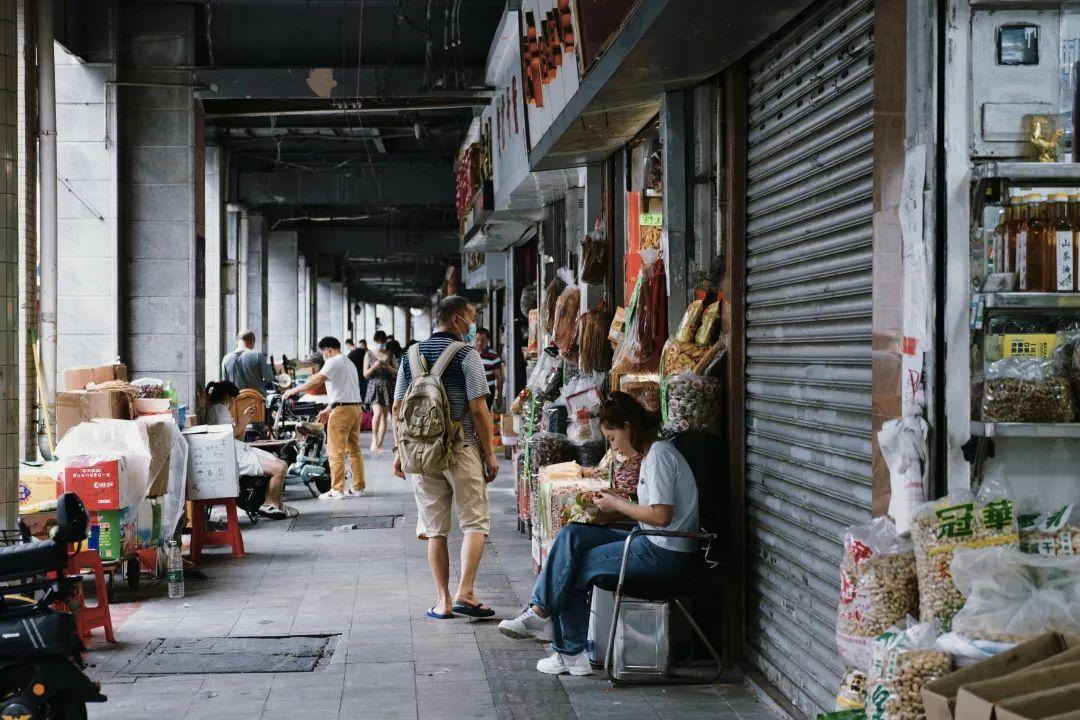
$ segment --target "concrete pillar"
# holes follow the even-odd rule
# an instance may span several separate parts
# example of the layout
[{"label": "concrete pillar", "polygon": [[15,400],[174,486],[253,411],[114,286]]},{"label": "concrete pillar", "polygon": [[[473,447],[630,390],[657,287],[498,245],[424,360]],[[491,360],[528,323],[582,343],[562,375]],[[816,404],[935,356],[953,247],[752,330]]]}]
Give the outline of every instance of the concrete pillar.
[{"label": "concrete pillar", "polygon": [[18,352],[19,422],[20,458],[32,460],[37,459],[37,389],[31,330],[38,327],[37,304],[37,204],[36,200],[37,166],[36,146],[37,118],[37,100],[35,24],[34,5],[27,6],[27,0],[17,0],[16,15],[17,19],[18,57],[17,84],[19,101],[18,108],[18,235],[20,244],[18,277],[19,337]]},{"label": "concrete pillar", "polygon": [[332,305],[331,299],[332,295],[331,280],[319,277],[317,281],[316,312],[316,344],[319,339],[333,334]]},{"label": "concrete pillar", "polygon": [[[583,219],[584,223],[582,236],[593,231],[598,220],[604,221],[605,209],[603,203],[603,182],[602,165],[594,164],[586,167],[583,173],[585,177]],[[580,310],[582,314],[605,298],[605,288],[604,284],[594,285],[581,284]],[[576,247],[582,238],[568,238],[572,247]],[[509,286],[510,273],[513,269],[508,269],[507,282]],[[609,237],[608,242],[610,246],[611,239]]]},{"label": "concrete pillar", "polygon": [[379,303],[376,307],[376,319],[377,329],[383,331],[389,335],[393,333],[393,308]]},{"label": "concrete pillar", "polygon": [[409,315],[407,307],[395,306],[393,309],[393,334],[395,338],[403,347],[408,342],[409,330]]},{"label": "concrete pillar", "polygon": [[298,252],[297,232],[270,232],[268,244],[268,307],[269,333],[267,353],[279,361],[282,355],[293,356],[298,345]]},{"label": "concrete pillar", "polygon": [[222,285],[222,296],[225,348],[231,350],[240,329],[238,320],[240,311],[239,300],[238,251],[241,207],[230,202],[226,207],[221,281]]},{"label": "concrete pillar", "polygon": [[662,248],[667,274],[668,308],[668,328],[676,328],[687,306],[692,287],[688,280],[687,245],[690,235],[687,231],[687,165],[686,138],[688,126],[687,100],[688,94],[684,90],[662,94],[660,106],[660,133],[663,145],[664,194],[663,201],[663,213],[667,246]]},{"label": "concrete pillar", "polygon": [[247,327],[256,334],[256,347],[265,351],[268,339],[268,239],[267,226],[262,211],[249,211],[247,212],[248,224],[247,293]]},{"label": "concrete pillar", "polygon": [[[18,361],[17,352],[19,335],[17,317],[14,311],[18,303],[18,277],[19,258],[17,184],[11,182],[0,185],[0,305],[7,310],[0,313],[0,529],[10,530],[18,528],[18,452],[19,414]],[[5,70],[0,76],[0,177],[15,179],[17,159],[16,6],[15,0],[3,0],[0,4],[0,59]]]},{"label": "concrete pillar", "polygon": [[307,269],[307,282],[308,294],[307,298],[308,308],[307,320],[308,334],[305,347],[305,357],[315,351],[317,339],[317,328],[318,292],[317,276],[314,264],[316,262],[313,258],[309,263]]},{"label": "concrete pillar", "polygon": [[431,309],[425,308],[412,315],[412,334],[411,338],[420,341],[428,339],[432,333],[431,314]]},{"label": "concrete pillar", "polygon": [[[119,179],[115,97],[106,84],[116,76],[112,65],[84,64],[57,43],[55,47],[57,111],[57,171],[64,180],[57,189],[58,272],[57,277],[57,386],[62,389],[61,374],[65,367],[102,364],[114,361],[118,356],[130,363],[132,358],[121,351],[119,320],[121,309],[118,203]],[[109,117],[107,130],[101,119]],[[108,109],[102,104],[108,96]]]},{"label": "concrete pillar", "polygon": [[235,333],[228,333],[226,322],[226,301],[230,296],[225,295],[224,275],[228,271],[225,227],[226,215],[224,198],[225,152],[220,146],[207,146],[205,154],[205,224],[204,228],[205,248],[205,299],[204,304],[205,326],[205,362],[203,384],[218,377],[220,373],[220,362],[225,352],[233,348]]},{"label": "concrete pillar", "polygon": [[152,7],[128,2],[121,5],[119,45],[123,48],[123,81],[142,85],[122,85],[117,88],[120,181],[121,235],[124,250],[123,307],[123,341],[134,377],[151,376],[173,381],[181,403],[193,406],[205,359],[200,343],[204,336],[202,255],[199,238],[205,209],[201,196],[204,186],[202,120],[193,98],[191,69],[196,62],[197,8],[191,5],[158,3]]},{"label": "concrete pillar", "polygon": [[298,255],[296,308],[297,314],[297,343],[294,351],[297,357],[303,357],[309,342],[309,297],[307,263],[305,255]]},{"label": "concrete pillar", "polygon": [[342,283],[337,281],[331,281],[329,285],[329,293],[328,298],[329,306],[328,335],[336,337],[340,342],[344,339],[341,334],[341,330],[343,322],[343,307],[341,299],[342,291]]},{"label": "concrete pillar", "polygon": [[369,347],[373,347],[373,336],[377,329],[377,306],[373,303],[364,303],[364,314],[365,336],[369,343]]}]

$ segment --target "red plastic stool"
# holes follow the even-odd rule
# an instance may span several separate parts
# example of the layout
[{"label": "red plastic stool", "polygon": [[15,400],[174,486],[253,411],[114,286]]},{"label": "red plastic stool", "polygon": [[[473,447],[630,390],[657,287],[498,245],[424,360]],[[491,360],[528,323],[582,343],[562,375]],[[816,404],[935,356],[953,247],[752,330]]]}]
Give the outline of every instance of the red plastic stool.
[{"label": "red plastic stool", "polygon": [[96,606],[87,606],[85,593],[81,581],[72,600],[77,608],[74,613],[78,633],[82,638],[90,637],[94,628],[103,627],[107,642],[115,643],[115,640],[108,599],[108,591],[105,574],[100,556],[97,550],[84,550],[70,554],[66,571],[68,575],[82,575],[85,569],[89,569],[94,576],[96,592]]},{"label": "red plastic stool", "polygon": [[[200,559],[204,547],[230,545],[233,558],[244,558],[244,546],[237,513],[236,498],[193,500],[193,512],[191,520],[190,560],[197,563]],[[209,510],[217,504],[226,507],[227,525],[226,530],[216,531],[209,531],[206,526]]]}]

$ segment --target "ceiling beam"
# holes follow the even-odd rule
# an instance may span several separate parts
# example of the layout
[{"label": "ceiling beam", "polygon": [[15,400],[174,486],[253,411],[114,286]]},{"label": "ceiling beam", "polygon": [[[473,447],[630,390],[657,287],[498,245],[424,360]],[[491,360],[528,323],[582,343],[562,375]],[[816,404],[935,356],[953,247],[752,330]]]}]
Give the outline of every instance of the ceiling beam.
[{"label": "ceiling beam", "polygon": [[[254,68],[209,68],[196,70],[196,84],[207,87],[195,92],[197,98],[204,100],[278,99],[285,100],[316,98],[350,100],[366,98],[436,98],[483,106],[489,103],[494,89],[482,86],[457,90],[435,87],[436,75],[427,76],[423,67],[409,66],[384,66],[345,69],[330,67]],[[483,78],[483,68],[468,68],[465,72],[466,77]]]},{"label": "ceiling beam", "polygon": [[389,263],[391,257],[406,254],[433,260],[440,255],[453,255],[458,252],[459,242],[456,229],[450,228],[425,228],[415,229],[391,227],[385,228],[360,228],[302,227],[298,234],[302,250],[308,254],[325,254],[357,259],[368,258],[386,258]]},{"label": "ceiling beam", "polygon": [[295,170],[255,173],[241,173],[238,179],[238,201],[251,206],[276,205],[336,205],[347,206],[354,211],[358,208],[384,209],[395,205],[416,206],[453,206],[455,189],[453,168],[449,163],[437,165],[369,165],[365,163],[350,173],[314,172]]}]

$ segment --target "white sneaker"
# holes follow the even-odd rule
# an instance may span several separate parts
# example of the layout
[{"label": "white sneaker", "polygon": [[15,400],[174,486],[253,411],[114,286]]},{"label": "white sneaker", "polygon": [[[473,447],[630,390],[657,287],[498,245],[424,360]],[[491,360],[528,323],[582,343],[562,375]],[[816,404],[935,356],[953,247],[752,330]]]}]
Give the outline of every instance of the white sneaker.
[{"label": "white sneaker", "polygon": [[319,500],[340,499],[346,497],[343,493],[333,489],[332,489],[319,495]]},{"label": "white sneaker", "polygon": [[546,674],[557,675],[568,673],[573,676],[586,676],[594,674],[586,653],[582,652],[575,655],[567,655],[554,651],[551,656],[539,660],[536,667],[538,671]]},{"label": "white sneaker", "polygon": [[502,634],[515,639],[534,639],[539,641],[548,642],[553,640],[551,623],[550,619],[541,618],[527,606],[517,617],[501,621],[498,628]]},{"label": "white sneaker", "polygon": [[362,497],[366,494],[366,490],[364,489],[357,490],[350,487],[345,490],[344,495],[346,497]]}]

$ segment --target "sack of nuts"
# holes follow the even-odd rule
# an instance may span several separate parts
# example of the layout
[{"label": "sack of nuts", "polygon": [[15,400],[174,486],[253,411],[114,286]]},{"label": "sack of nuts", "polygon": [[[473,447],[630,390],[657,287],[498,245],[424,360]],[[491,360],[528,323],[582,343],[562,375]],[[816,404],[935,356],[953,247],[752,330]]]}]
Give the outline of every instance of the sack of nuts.
[{"label": "sack of nuts", "polygon": [[956,548],[1003,546],[1018,548],[1018,525],[1013,503],[1000,483],[987,480],[976,497],[964,490],[922,505],[912,524],[911,536],[914,542],[919,591],[920,619],[924,622],[936,619],[941,621],[943,630],[951,630],[951,618],[964,606],[965,598],[956,587],[951,574],[951,564]]},{"label": "sack of nuts", "polygon": [[918,588],[913,547],[911,542],[900,537],[893,522],[888,517],[879,517],[868,523],[849,527],[844,536],[844,554],[841,566],[841,597],[838,607],[836,638],[840,657],[846,665],[863,669],[869,665],[873,639],[908,616],[917,614]]},{"label": "sack of nuts", "polygon": [[1074,421],[1075,408],[1071,385],[1062,371],[1056,368],[1052,359],[1042,358],[1008,357],[990,364],[986,370],[981,417],[986,422],[1048,422],[1065,423]]},{"label": "sack of nuts", "polygon": [[905,630],[894,627],[878,636],[874,642],[871,664],[869,669],[866,702],[866,716],[868,720],[922,720],[926,717],[921,691],[924,686],[951,671],[951,660],[948,654],[935,649],[939,626],[936,622],[914,625]]},{"label": "sack of nuts", "polygon": [[1028,554],[1055,556],[1071,556],[1080,555],[1080,507],[1072,503],[1049,509],[1046,513],[1033,512],[1029,513],[1019,512],[1018,519],[1020,550]]}]

